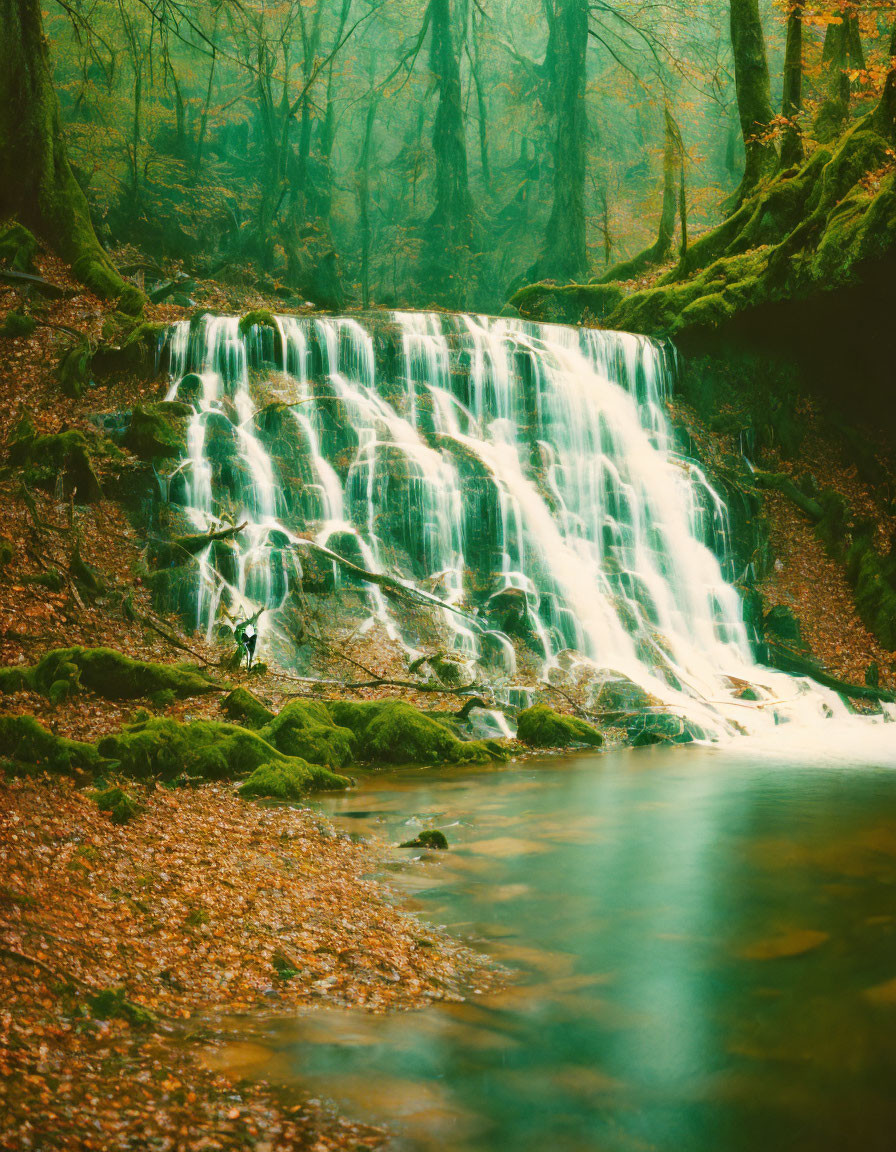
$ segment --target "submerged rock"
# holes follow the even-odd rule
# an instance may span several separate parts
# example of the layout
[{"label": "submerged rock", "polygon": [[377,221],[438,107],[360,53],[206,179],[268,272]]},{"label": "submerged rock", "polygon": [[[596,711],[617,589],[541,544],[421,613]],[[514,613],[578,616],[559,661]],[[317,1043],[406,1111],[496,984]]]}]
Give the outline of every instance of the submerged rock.
[{"label": "submerged rock", "polygon": [[448,848],[448,841],[444,834],[438,830],[424,830],[419,833],[415,839],[399,844],[403,848],[423,848],[439,850],[443,850]]},{"label": "submerged rock", "polygon": [[581,744],[598,747],[603,743],[603,735],[591,725],[577,718],[559,714],[545,704],[537,704],[521,712],[518,717],[517,738],[521,741],[535,747],[563,747],[575,744]]}]

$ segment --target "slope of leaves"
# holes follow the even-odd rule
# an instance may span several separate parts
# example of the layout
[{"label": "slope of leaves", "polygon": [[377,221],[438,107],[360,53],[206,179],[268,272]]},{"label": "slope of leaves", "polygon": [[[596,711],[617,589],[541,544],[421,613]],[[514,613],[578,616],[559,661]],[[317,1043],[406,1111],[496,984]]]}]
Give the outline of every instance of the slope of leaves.
[{"label": "slope of leaves", "polygon": [[382,888],[362,878],[372,865],[370,850],[336,834],[307,809],[249,806],[225,788],[148,792],[141,812],[126,824],[116,824],[86,795],[62,782],[25,781],[0,785],[0,1022],[0,1148],[126,1148],[138,1137],[150,1148],[250,1148],[263,1131],[272,1148],[305,1147],[322,1138],[322,1147],[375,1146],[374,1136],[301,1109],[291,1116],[263,1091],[246,1094],[198,1070],[187,1050],[168,1041],[171,1020],[190,1018],[209,1009],[238,1014],[263,1006],[286,1011],[313,1004],[359,1005],[375,1012],[464,997],[469,987],[493,987],[500,977],[467,949],[437,934],[385,900]]}]

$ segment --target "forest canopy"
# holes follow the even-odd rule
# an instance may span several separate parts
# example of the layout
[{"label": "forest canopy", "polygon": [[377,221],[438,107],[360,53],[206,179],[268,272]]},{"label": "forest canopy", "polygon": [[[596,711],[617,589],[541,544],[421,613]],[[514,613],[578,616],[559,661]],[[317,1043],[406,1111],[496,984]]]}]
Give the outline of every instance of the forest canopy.
[{"label": "forest canopy", "polygon": [[890,66],[892,4],[743,0],[355,0],[49,0],[43,19],[68,156],[105,249],[131,245],[158,260],[178,260],[186,272],[229,280],[255,279],[290,300],[309,299],[320,306],[426,304],[497,311],[515,289],[532,281],[587,282],[620,262],[632,276],[666,259],[715,223],[780,163],[794,163],[876,102]]}]

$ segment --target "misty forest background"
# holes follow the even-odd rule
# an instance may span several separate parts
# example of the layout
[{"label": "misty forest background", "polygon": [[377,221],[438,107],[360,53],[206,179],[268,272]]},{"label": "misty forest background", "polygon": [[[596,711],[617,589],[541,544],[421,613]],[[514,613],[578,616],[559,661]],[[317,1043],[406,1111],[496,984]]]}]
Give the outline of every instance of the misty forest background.
[{"label": "misty forest background", "polygon": [[[515,288],[532,280],[587,281],[646,249],[660,263],[722,218],[736,201],[745,171],[745,141],[788,162],[873,105],[890,65],[891,5],[782,5],[752,0],[596,0],[56,0],[43,15],[69,156],[105,248],[130,245],[153,262],[176,260],[187,274],[256,285],[289,301],[309,299],[321,307],[427,305],[497,311]],[[744,131],[744,89],[739,112],[733,44],[739,27],[753,42],[738,45],[745,76],[767,102],[756,117],[757,132]],[[802,63],[795,87],[785,88],[787,49],[798,26]],[[761,76],[762,38],[769,76]]]}]

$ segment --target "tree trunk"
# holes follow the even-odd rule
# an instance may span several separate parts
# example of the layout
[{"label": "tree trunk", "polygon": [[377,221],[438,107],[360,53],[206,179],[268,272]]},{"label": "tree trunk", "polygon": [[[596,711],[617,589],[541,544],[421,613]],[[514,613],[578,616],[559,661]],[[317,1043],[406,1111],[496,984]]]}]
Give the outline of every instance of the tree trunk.
[{"label": "tree trunk", "polygon": [[731,209],[738,207],[763,177],[773,171],[778,161],[773,143],[761,139],[772,119],[769,77],[764,36],[758,8],[758,0],[730,0],[730,30],[734,62],[738,109],[746,157],[744,176],[738,189],[730,204]]},{"label": "tree trunk", "polygon": [[365,120],[365,129],[359,168],[358,194],[359,198],[359,219],[361,242],[361,275],[362,307],[367,308],[370,302],[370,262],[371,240],[369,182],[372,139],[379,99],[372,91]]},{"label": "tree trunk", "polygon": [[430,0],[429,11],[432,35],[430,65],[439,92],[439,101],[434,123],[432,140],[435,157],[435,180],[436,208],[427,223],[422,260],[422,286],[433,301],[463,307],[465,300],[473,233],[473,205],[469,189],[466,140],[459,61],[452,31],[450,0]]},{"label": "tree trunk", "polygon": [[782,141],[780,161],[782,168],[789,168],[800,164],[804,157],[804,152],[801,133],[795,120],[802,108],[802,79],[803,69],[802,34],[803,0],[794,0],[788,16],[783,77],[782,116],[787,120]]},{"label": "tree trunk", "polygon": [[890,65],[882,94],[878,105],[873,114],[875,129],[891,141],[896,140],[896,22],[894,22],[889,48]]},{"label": "tree trunk", "polygon": [[822,53],[822,85],[824,96],[815,119],[814,130],[816,138],[821,142],[831,141],[842,131],[848,117],[850,89],[847,71],[847,63],[849,40],[849,27],[846,19],[842,17],[839,23],[832,23],[827,26]]},{"label": "tree trunk", "polygon": [[541,254],[537,264],[537,279],[582,280],[587,272],[585,209],[585,187],[587,144],[586,63],[588,31],[588,0],[557,0],[545,61],[545,69],[550,87],[550,98],[555,116],[553,206],[546,230]]},{"label": "tree trunk", "polygon": [[92,224],[86,199],[71,170],[61,130],[58,103],[50,71],[39,0],[0,0],[0,211],[0,215],[14,215],[40,235],[61,257],[71,264],[75,276],[100,297],[119,299],[119,309],[135,314],[141,311],[144,298],[137,288],[125,283],[100,245]]}]

